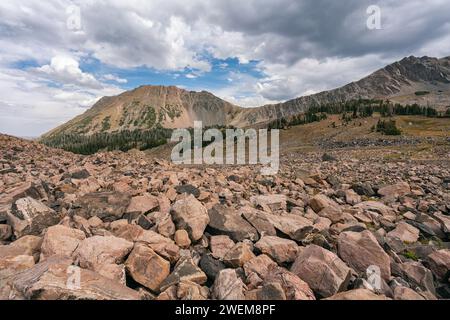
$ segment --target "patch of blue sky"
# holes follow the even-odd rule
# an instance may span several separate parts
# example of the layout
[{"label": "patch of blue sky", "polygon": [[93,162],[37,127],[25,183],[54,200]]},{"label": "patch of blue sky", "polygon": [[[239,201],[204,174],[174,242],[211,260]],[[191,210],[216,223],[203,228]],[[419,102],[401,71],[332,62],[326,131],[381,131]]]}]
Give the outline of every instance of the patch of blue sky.
[{"label": "patch of blue sky", "polygon": [[80,68],[85,72],[91,73],[101,80],[104,75],[111,74],[122,79],[126,79],[128,83],[117,83],[111,79],[105,82],[118,85],[122,88],[128,90],[144,85],[153,85],[176,86],[191,90],[204,90],[219,89],[228,86],[232,75],[243,74],[257,78],[261,78],[265,75],[258,69],[258,61],[251,61],[245,64],[240,64],[237,58],[219,59],[208,59],[212,69],[208,72],[202,72],[198,70],[187,68],[175,71],[167,70],[159,70],[143,66],[135,68],[125,69],[118,68],[106,65],[95,59],[90,58],[80,60]]},{"label": "patch of blue sky", "polygon": [[31,68],[33,68],[40,67],[39,63],[35,60],[32,59],[28,60],[20,60],[13,62],[10,64],[10,68],[14,69],[25,70]]}]

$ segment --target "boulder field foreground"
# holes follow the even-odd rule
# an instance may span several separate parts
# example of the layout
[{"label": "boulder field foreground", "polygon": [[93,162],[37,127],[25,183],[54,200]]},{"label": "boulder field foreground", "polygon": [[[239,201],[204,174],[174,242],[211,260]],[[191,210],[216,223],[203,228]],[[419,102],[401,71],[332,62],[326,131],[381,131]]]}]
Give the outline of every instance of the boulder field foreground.
[{"label": "boulder field foreground", "polygon": [[283,157],[280,173],[273,177],[260,176],[258,166],[223,167],[177,166],[165,160],[156,160],[139,151],[104,153],[88,156],[80,156],[7,136],[0,137],[0,299],[150,299],[165,300],[242,299],[255,300],[276,299],[315,300],[320,299],[343,300],[359,299],[382,300],[429,300],[450,298],[450,169],[448,161],[385,161],[379,150],[367,155],[367,159],[354,157],[353,151],[344,153],[334,152],[332,161],[322,161],[322,153],[314,152]]}]

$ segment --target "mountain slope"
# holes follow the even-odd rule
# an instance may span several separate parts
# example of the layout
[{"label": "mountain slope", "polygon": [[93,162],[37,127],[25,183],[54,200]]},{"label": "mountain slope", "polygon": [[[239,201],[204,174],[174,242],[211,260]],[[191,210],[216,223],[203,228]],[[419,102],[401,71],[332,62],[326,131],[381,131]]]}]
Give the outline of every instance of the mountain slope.
[{"label": "mountain slope", "polygon": [[160,86],[142,86],[136,89],[125,92],[115,97],[105,97],[101,99],[90,109],[83,114],[44,135],[43,137],[53,136],[64,133],[90,134],[101,132],[112,132],[126,130],[142,130],[153,129],[158,127],[171,128],[192,127],[195,120],[202,121],[205,126],[225,125],[230,122],[232,117],[241,109],[205,91],[199,92],[188,91],[172,86],[168,87]]},{"label": "mountain slope", "polygon": [[[427,57],[417,58],[411,56],[389,65],[358,81],[346,85],[340,88],[294,99],[283,103],[255,108],[244,109],[233,121],[233,125],[246,124],[252,124],[269,121],[278,118],[291,116],[306,111],[309,106],[333,102],[339,102],[362,98],[373,99],[388,99],[393,102],[408,104],[417,103],[424,106],[429,105],[439,109],[450,106],[450,57],[439,59]],[[420,96],[420,92],[427,93]]]},{"label": "mountain slope", "polygon": [[310,106],[333,102],[341,102],[359,98],[374,99],[386,99],[404,104],[418,103],[425,106],[429,105],[441,109],[450,105],[450,57],[440,59],[427,57],[417,58],[411,56],[387,66],[360,80],[336,89],[298,98],[282,103],[253,108],[241,108],[225,101],[205,91],[199,92],[187,91],[176,87],[152,86],[143,86],[114,97],[106,97],[101,99],[88,111],[43,136],[48,137],[69,133],[87,134],[128,130],[145,130],[159,127],[172,128],[192,127],[195,120],[203,121],[204,126],[217,126],[230,125],[241,127],[267,122],[305,112]]}]

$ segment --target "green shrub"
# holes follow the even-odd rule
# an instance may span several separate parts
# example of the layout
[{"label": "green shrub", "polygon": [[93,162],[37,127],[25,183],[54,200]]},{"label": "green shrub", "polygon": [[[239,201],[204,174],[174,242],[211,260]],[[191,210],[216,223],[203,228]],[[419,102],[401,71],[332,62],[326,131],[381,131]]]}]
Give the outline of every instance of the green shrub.
[{"label": "green shrub", "polygon": [[386,135],[401,135],[401,131],[396,127],[396,123],[394,120],[390,120],[386,121],[380,119],[377,124],[376,129],[377,132],[380,132]]},{"label": "green shrub", "polygon": [[415,253],[411,251],[407,251],[403,254],[406,258],[416,261],[420,260],[419,259]]},{"label": "green shrub", "polygon": [[111,117],[109,116],[105,118],[104,118],[102,122],[102,129],[103,133],[104,131],[108,131],[111,127],[110,121]]}]

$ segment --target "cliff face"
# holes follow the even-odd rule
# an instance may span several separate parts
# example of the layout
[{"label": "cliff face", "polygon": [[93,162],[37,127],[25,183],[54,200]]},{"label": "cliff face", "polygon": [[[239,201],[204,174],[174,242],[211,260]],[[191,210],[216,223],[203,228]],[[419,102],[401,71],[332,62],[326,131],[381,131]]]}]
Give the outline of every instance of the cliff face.
[{"label": "cliff face", "polygon": [[298,98],[282,103],[254,108],[241,108],[225,101],[206,91],[199,92],[187,91],[176,87],[152,86],[143,86],[114,97],[106,97],[101,99],[89,110],[65,124],[44,135],[46,137],[66,133],[91,134],[97,132],[111,132],[123,130],[150,129],[158,127],[173,128],[193,127],[194,121],[203,121],[204,126],[223,125],[233,125],[239,127],[267,122],[282,117],[291,116],[305,111],[312,105],[362,98],[388,99],[394,102],[427,105],[441,109],[450,105],[450,57],[440,59],[427,57],[418,58],[414,57],[408,57],[387,66],[360,80],[336,89]]}]

